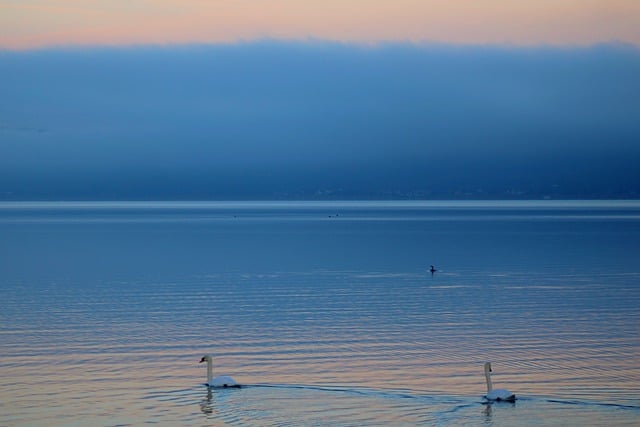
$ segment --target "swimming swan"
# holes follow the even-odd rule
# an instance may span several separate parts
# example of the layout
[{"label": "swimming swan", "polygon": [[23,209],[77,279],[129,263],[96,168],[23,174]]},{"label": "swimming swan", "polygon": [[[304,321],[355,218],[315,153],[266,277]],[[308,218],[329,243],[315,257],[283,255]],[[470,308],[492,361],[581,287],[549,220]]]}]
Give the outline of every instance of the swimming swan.
[{"label": "swimming swan", "polygon": [[516,396],[508,390],[504,389],[493,389],[491,377],[491,373],[492,371],[490,362],[486,362],[484,365],[484,369],[487,386],[487,394],[485,398],[490,401],[504,401],[513,402],[516,400]]},{"label": "swimming swan", "polygon": [[229,376],[224,375],[213,378],[212,370],[212,359],[211,355],[206,355],[201,358],[200,363],[207,361],[207,385],[210,387],[220,387],[224,388],[231,387],[240,388],[241,386],[235,382],[235,380]]}]

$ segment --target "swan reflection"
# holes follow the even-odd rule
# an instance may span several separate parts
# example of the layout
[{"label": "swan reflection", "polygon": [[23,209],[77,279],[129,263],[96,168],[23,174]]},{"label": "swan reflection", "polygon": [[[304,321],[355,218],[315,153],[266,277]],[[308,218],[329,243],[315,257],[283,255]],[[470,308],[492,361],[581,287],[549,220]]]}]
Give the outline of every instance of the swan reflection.
[{"label": "swan reflection", "polygon": [[200,407],[202,412],[206,415],[212,415],[214,411],[213,409],[212,402],[212,392],[211,388],[207,387],[207,391],[206,396],[200,403]]}]

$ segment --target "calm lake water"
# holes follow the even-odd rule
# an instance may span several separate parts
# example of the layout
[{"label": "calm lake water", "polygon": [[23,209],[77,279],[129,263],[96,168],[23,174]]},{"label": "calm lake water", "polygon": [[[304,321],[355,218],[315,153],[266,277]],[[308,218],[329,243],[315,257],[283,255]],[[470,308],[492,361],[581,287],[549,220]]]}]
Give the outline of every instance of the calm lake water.
[{"label": "calm lake water", "polygon": [[[539,202],[452,202],[0,203],[0,426],[242,425],[277,426],[449,425],[522,426],[636,426],[640,424],[640,201],[543,201]],[[204,385],[206,368],[197,363],[206,352],[213,355],[215,373],[232,375],[245,388],[209,390]],[[482,363],[492,361],[494,386],[516,392],[517,403],[483,404],[486,389]],[[439,269],[433,276],[427,271],[431,263]]]}]

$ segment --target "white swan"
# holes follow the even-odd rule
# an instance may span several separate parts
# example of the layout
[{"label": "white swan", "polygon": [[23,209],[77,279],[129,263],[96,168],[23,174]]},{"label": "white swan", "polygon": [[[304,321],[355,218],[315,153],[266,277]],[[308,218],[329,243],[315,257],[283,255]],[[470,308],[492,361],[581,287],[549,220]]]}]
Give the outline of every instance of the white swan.
[{"label": "white swan", "polygon": [[220,387],[224,388],[231,387],[240,388],[241,386],[235,382],[235,380],[229,376],[224,375],[213,378],[212,358],[211,355],[206,355],[201,358],[200,363],[207,361],[207,385],[210,387]]},{"label": "white swan", "polygon": [[487,395],[484,397],[488,400],[493,401],[502,401],[515,402],[516,398],[515,394],[505,389],[493,389],[491,377],[491,373],[492,371],[490,362],[486,362],[484,365],[484,369],[487,386]]}]

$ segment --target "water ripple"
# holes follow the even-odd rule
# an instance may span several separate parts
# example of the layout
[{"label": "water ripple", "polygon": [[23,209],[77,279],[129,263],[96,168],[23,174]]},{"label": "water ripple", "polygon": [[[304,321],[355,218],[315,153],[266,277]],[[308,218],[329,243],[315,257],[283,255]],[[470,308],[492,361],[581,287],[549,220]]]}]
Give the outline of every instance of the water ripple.
[{"label": "water ripple", "polygon": [[[97,228],[87,224],[17,224],[10,220],[21,212],[4,207],[9,219],[0,220],[3,272],[0,293],[0,425],[255,425],[634,425],[638,425],[640,400],[640,292],[636,245],[640,229],[630,215],[626,224],[612,223],[587,212],[591,226],[562,213],[562,222],[547,218],[508,220],[486,232],[490,213],[484,212],[481,228],[463,220],[366,222],[321,220],[310,230],[282,219],[238,225],[231,220],[167,221],[160,217],[138,228],[104,221]],[[482,405],[485,388],[482,363],[492,361],[494,386],[508,388],[520,396],[515,405]],[[215,373],[231,375],[246,387],[239,390],[206,390],[200,356],[213,353]],[[432,277],[426,270],[423,258],[448,253],[450,263]],[[116,206],[106,215],[127,218],[126,210]],[[594,261],[602,259],[614,266],[603,272]],[[414,216],[410,206],[401,216]],[[317,215],[317,206],[303,215]],[[92,215],[81,209],[73,215]],[[571,214],[583,214],[570,205]]]}]

